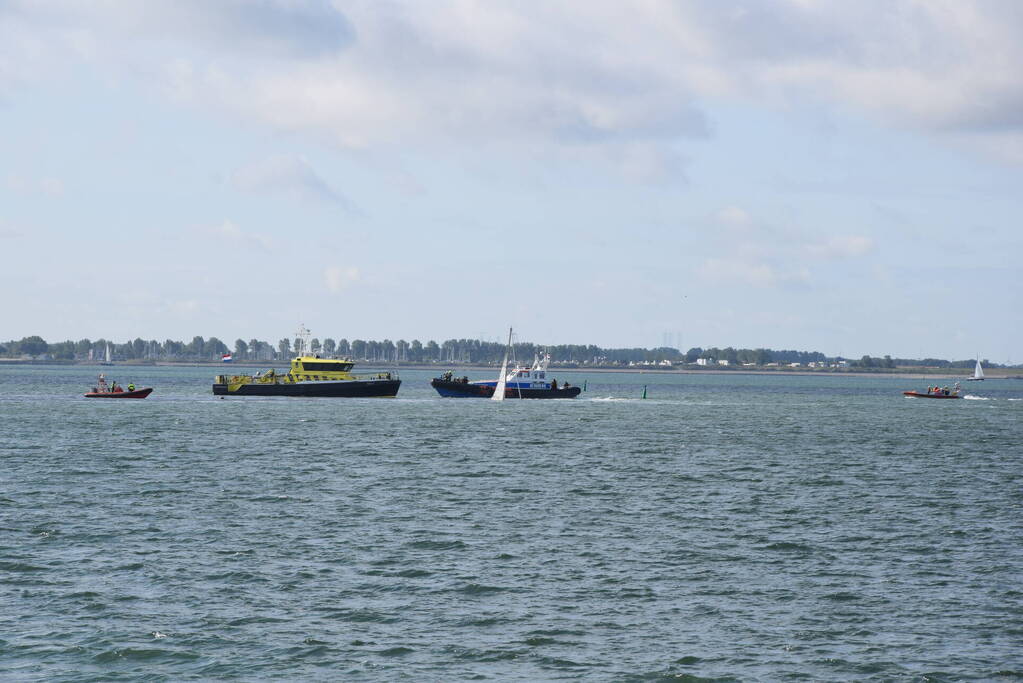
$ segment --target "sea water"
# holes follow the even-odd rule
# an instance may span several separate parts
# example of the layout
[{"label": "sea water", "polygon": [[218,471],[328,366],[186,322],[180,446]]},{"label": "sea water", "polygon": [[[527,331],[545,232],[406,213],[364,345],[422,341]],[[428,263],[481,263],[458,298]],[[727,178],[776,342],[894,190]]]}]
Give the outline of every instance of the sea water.
[{"label": "sea water", "polygon": [[[397,399],[214,399],[209,388],[217,368],[0,367],[0,679],[25,681],[350,680],[1018,680],[1023,672],[1023,382],[999,379],[966,386],[969,401],[905,399],[900,391],[924,388],[929,381],[876,377],[553,373],[588,390],[567,401],[440,399],[427,384],[432,372],[407,370]],[[100,370],[120,383],[156,387],[146,401],[82,399]]]}]

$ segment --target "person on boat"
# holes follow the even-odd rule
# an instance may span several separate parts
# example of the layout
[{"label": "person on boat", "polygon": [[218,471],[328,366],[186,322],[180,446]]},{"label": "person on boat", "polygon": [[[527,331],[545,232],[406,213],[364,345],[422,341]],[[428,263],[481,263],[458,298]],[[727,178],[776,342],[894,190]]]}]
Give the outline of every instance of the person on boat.
[{"label": "person on boat", "polygon": [[129,383],[128,387],[127,388],[129,392],[131,392],[135,390],[135,386],[133,383]]},{"label": "person on boat", "polygon": [[453,373],[452,371],[447,371],[442,375],[442,379],[446,381],[452,381]]},{"label": "person on boat", "polygon": [[551,384],[551,390],[553,391],[557,391],[558,387],[556,379],[552,379]]},{"label": "person on boat", "polygon": [[946,385],[943,389],[943,394],[947,396],[948,395],[950,395],[950,391],[948,387]]}]

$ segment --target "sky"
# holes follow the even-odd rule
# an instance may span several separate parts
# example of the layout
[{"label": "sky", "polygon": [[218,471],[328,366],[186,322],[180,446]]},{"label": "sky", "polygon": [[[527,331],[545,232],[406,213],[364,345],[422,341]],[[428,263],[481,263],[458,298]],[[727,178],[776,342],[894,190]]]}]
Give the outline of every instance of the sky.
[{"label": "sky", "polygon": [[1012,0],[679,0],[499,2],[480,1],[148,0],[144,3],[0,0],[0,339],[189,339],[196,335],[276,341],[305,324],[317,338],[501,340],[512,325],[520,341],[626,347],[736,347],[814,350],[856,358],[863,354],[1023,362],[1023,4]]}]

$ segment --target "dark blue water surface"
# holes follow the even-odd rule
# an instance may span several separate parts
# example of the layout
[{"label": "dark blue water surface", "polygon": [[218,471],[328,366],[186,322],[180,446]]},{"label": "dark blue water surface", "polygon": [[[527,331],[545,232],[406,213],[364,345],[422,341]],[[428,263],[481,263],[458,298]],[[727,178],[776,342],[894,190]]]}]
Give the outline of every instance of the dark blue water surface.
[{"label": "dark blue water surface", "polygon": [[1019,680],[1023,671],[1023,382],[999,379],[967,386],[968,401],[903,399],[901,390],[925,388],[928,380],[858,377],[556,373],[589,389],[574,401],[439,399],[429,387],[427,371],[406,371],[398,399],[213,399],[209,386],[216,368],[105,368],[112,379],[157,387],[144,402],[81,399],[100,368],[0,367],[0,679],[33,681],[184,680],[749,680]]}]

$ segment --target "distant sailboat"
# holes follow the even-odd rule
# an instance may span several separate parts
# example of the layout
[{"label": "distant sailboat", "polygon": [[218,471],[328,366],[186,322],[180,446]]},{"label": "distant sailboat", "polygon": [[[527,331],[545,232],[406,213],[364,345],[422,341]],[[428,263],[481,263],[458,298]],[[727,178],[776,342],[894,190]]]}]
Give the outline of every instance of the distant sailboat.
[{"label": "distant sailboat", "polygon": [[505,350],[501,369],[497,384],[490,400],[499,401],[504,401],[507,378],[507,369],[509,353],[509,349],[511,348],[512,328],[509,331],[508,343]]},{"label": "distant sailboat", "polygon": [[111,348],[108,342],[105,349],[105,360],[99,364],[107,366],[112,365],[111,356]]},{"label": "distant sailboat", "polygon": [[967,381],[984,381],[984,374],[979,357],[976,362],[974,373],[973,377],[967,379]]}]

